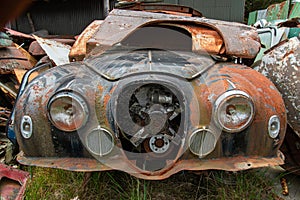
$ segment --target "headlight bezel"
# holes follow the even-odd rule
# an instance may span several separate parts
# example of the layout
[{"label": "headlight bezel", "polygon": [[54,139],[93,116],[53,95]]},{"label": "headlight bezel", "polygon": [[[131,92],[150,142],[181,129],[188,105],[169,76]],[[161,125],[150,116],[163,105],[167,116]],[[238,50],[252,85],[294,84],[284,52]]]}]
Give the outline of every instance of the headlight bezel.
[{"label": "headlight bezel", "polygon": [[[65,132],[72,132],[77,130],[81,128],[86,125],[87,122],[89,117],[89,108],[87,103],[83,96],[78,93],[74,91],[67,90],[63,90],[56,93],[50,98],[47,104],[47,112],[48,118],[52,125],[58,129]],[[56,101],[60,100],[63,98],[69,98],[70,103],[71,101],[70,107],[71,105],[73,109],[74,102],[79,106],[78,109],[82,111],[78,112],[82,115],[82,119],[79,122],[79,123],[74,120],[71,122],[73,122],[73,126],[69,126],[65,124],[65,126],[60,125],[57,121],[53,119],[54,117],[51,111],[51,109],[53,105]]]},{"label": "headlight bezel", "polygon": [[[249,94],[241,90],[229,90],[220,95],[215,101],[213,109],[213,116],[215,124],[220,127],[224,131],[230,133],[235,133],[240,132],[244,130],[250,126],[254,118],[255,114],[255,105],[253,100]],[[240,99],[239,98],[249,105],[250,113],[248,118],[245,123],[240,123],[236,128],[232,128],[228,127],[223,123],[221,119],[221,115],[222,109],[226,103],[228,104],[226,108],[228,107],[230,100],[235,100]]]}]

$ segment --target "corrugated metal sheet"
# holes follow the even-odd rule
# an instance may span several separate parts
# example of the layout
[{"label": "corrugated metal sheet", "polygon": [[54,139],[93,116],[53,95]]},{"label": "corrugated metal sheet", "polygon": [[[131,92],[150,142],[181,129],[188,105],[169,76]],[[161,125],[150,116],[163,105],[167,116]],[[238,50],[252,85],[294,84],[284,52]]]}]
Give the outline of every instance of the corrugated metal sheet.
[{"label": "corrugated metal sheet", "polygon": [[201,12],[205,17],[210,18],[223,20],[230,21],[243,22],[244,20],[244,12],[245,0],[164,0],[165,3],[178,4],[192,7],[197,10]]},{"label": "corrugated metal sheet", "polygon": [[31,29],[30,21],[28,17],[28,13],[30,13],[30,17],[36,31],[43,29],[48,30],[50,34],[68,35],[73,34],[80,34],[84,29],[87,26],[96,19],[103,19],[103,10],[102,1],[96,0],[70,0],[60,1],[54,0],[56,1],[38,1],[34,2],[33,6],[22,16],[18,18],[12,28],[20,31],[25,33],[29,33],[33,32],[32,27]]},{"label": "corrugated metal sheet", "polygon": [[[76,35],[81,33],[84,29],[87,26],[96,19],[104,19],[103,5],[103,1],[95,0],[52,0],[50,1],[34,1],[33,5],[25,14],[20,17],[12,24],[12,28],[21,32],[28,33],[44,29],[49,31],[50,34],[67,35]],[[163,0],[164,3],[178,4],[192,7],[202,12],[205,17],[230,21],[244,22],[244,8],[245,0],[171,0]],[[114,1],[111,0],[111,8]]]}]

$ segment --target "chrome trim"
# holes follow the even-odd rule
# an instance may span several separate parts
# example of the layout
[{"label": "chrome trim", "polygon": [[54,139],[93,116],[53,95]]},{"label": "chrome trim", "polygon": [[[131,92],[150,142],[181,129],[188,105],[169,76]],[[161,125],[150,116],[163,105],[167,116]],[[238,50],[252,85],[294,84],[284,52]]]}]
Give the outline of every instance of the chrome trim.
[{"label": "chrome trim", "polygon": [[[77,130],[84,126],[87,122],[88,121],[89,111],[86,101],[79,95],[73,92],[69,91],[60,91],[51,97],[47,105],[47,112],[48,118],[55,127],[63,131],[70,132]],[[55,125],[54,121],[53,121],[50,113],[50,109],[53,102],[60,98],[64,98],[65,97],[70,98],[78,103],[85,114],[85,118],[83,121],[81,126],[76,129],[72,130],[63,130]]]},{"label": "chrome trim", "polygon": [[23,115],[20,126],[21,134],[25,139],[29,139],[32,135],[33,129],[33,125],[31,117],[27,115],[25,115],[24,117]]},{"label": "chrome trim", "polygon": [[274,139],[277,137],[278,137],[278,136],[280,132],[280,128],[281,124],[280,123],[280,118],[276,115],[274,115],[270,117],[268,124],[268,132],[270,137]]},{"label": "chrome trim", "polygon": [[[252,122],[255,115],[255,112],[254,103],[251,97],[246,92],[239,90],[229,90],[231,91],[227,91],[221,95],[217,98],[214,104],[213,112],[213,116],[215,123],[225,131],[231,133],[239,132],[242,131],[248,127],[251,123]],[[248,120],[244,125],[240,127],[235,129],[231,129],[224,126],[220,121],[218,114],[218,110],[221,106],[224,103],[232,98],[239,98],[241,97],[249,101],[251,108],[251,115]]]}]

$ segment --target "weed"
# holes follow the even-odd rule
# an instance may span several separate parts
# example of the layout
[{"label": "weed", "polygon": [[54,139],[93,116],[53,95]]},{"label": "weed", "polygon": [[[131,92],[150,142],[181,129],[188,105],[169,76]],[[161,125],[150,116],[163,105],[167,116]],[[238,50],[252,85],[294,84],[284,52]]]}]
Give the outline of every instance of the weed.
[{"label": "weed", "polygon": [[88,175],[81,172],[70,172],[65,170],[30,167],[26,169],[32,172],[32,177],[26,190],[25,199],[56,199],[99,199],[103,200],[108,199],[133,200],[170,200],[179,200],[183,199],[187,200],[218,199],[230,200],[241,199],[274,199],[273,180],[267,177],[264,170],[252,170],[234,173],[221,171],[208,171],[204,172],[199,175],[184,171],[172,176],[167,179],[159,181],[148,181],[136,178],[125,173],[117,171],[103,172],[96,172]]}]

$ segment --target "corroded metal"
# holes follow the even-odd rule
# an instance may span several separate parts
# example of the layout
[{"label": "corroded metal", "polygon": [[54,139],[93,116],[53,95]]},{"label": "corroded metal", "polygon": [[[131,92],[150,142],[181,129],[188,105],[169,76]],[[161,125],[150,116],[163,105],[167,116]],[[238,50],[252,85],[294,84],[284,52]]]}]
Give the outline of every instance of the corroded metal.
[{"label": "corroded metal", "polygon": [[5,30],[5,32],[14,38],[23,38],[31,40],[34,40],[34,37],[28,34],[23,33],[7,28],[3,29]]},{"label": "corroded metal", "polygon": [[54,41],[56,40],[44,39],[34,35],[34,37],[37,41],[39,44],[47,54],[52,61],[57,65],[61,65],[69,63],[69,61],[68,57],[71,47],[68,45],[58,42]]},{"label": "corroded metal", "polygon": [[276,86],[282,95],[286,105],[288,112],[287,111],[288,119],[288,123],[298,135],[300,138],[300,73],[300,62],[299,64],[300,56],[300,42],[298,38],[294,37],[285,42],[280,44],[269,50],[267,54],[262,58],[262,64],[258,67],[258,71],[268,77]]},{"label": "corroded metal", "polygon": [[77,39],[75,43],[71,49],[69,55],[69,60],[72,61],[81,61],[86,55],[87,51],[86,47],[87,49],[86,43],[99,28],[103,21],[101,20],[95,20],[83,31]]},{"label": "corroded metal", "polygon": [[284,2],[276,4],[274,4],[270,5],[267,9],[266,19],[269,21],[280,19],[286,19],[288,18],[289,10],[289,1],[284,1]]},{"label": "corroded metal", "polygon": [[[150,154],[144,158],[144,154],[129,152],[121,136],[114,135],[116,143],[111,153],[103,157],[91,154],[86,148],[85,136],[100,125],[112,133],[115,125],[111,124],[114,114],[103,115],[103,113],[111,113],[115,109],[111,106],[111,102],[116,102],[111,98],[118,93],[118,81],[113,82],[103,78],[83,64],[76,63],[69,65],[54,68],[41,78],[33,81],[24,92],[16,106],[16,131],[19,132],[21,116],[26,115],[31,116],[33,123],[33,135],[28,140],[17,134],[18,142],[25,154],[17,159],[23,164],[61,168],[76,171],[92,171],[116,169],[125,171],[135,176],[146,179],[163,179],[181,170],[194,170],[221,169],[233,171],[265,166],[283,164],[283,157],[278,156],[278,150],[284,139],[286,118],[284,104],[274,85],[259,73],[247,67],[229,63],[217,64],[189,82],[185,82],[181,87],[185,93],[186,102],[184,123],[188,123],[191,127],[184,136],[185,140],[182,140],[179,146],[174,145],[172,153],[176,151],[176,155],[169,155],[172,159],[166,161],[166,165],[160,170],[153,171],[142,169],[136,165],[140,159],[149,159],[155,162],[164,159]],[[219,132],[218,141],[214,150],[206,157],[201,159],[190,152],[185,142],[196,127],[211,127],[213,101],[224,92],[233,88],[243,90],[253,97],[256,109],[261,111],[256,114],[252,125],[246,130],[236,134]],[[85,97],[92,110],[86,126],[78,132],[65,133],[53,128],[48,121],[45,110],[48,100],[57,90],[73,90]],[[145,84],[152,83],[150,77],[157,83],[161,84],[170,78],[170,83],[178,84],[185,79],[178,79],[169,75],[157,75],[147,73],[143,75],[129,76],[128,83],[146,80]],[[275,114],[279,116],[282,123],[279,136],[275,139],[268,136],[268,119]],[[72,77],[78,77],[66,86],[60,86]],[[195,90],[195,96],[190,96],[188,88]],[[197,99],[197,105],[193,99]]]},{"label": "corroded metal", "polygon": [[[246,66],[229,62],[231,57],[254,58],[260,49],[260,43],[255,29],[241,24],[195,17],[136,11],[115,10],[103,21],[95,21],[82,33],[72,48],[67,61],[65,52],[62,57],[51,46],[53,41],[36,38],[50,57],[54,54],[58,58],[63,57],[63,64],[56,61],[57,67],[50,69],[30,82],[27,87],[23,87],[14,110],[14,129],[19,146],[23,153],[18,156],[18,160],[21,164],[65,169],[75,171],[90,171],[121,170],[140,178],[155,180],[164,179],[181,170],[202,170],[213,169],[235,171],[282,164],[284,159],[279,150],[285,136],[286,124],[286,113],[284,103],[274,84],[261,74]],[[49,108],[52,100],[60,92],[75,93],[88,109],[88,121],[75,131],[64,131],[50,121]],[[249,121],[245,126],[234,133],[226,131],[215,119],[218,98],[229,91],[243,91],[233,95],[245,94],[252,105]],[[175,38],[183,38],[183,42],[189,41],[190,47],[184,48],[175,41],[163,43],[171,34],[161,40],[155,40],[162,29],[178,33]],[[68,115],[76,113],[76,107],[70,103],[57,112]],[[149,40],[136,32],[144,29],[157,31]],[[276,134],[270,134],[271,122],[276,115]],[[209,130],[210,134],[202,136],[202,130]],[[206,140],[193,142],[207,136],[211,137]],[[208,151],[199,152],[202,147]],[[224,110],[226,115],[232,114]],[[136,36],[142,36],[139,41]],[[67,64],[70,61],[80,61]],[[195,138],[195,133],[201,136]],[[46,42],[46,48],[42,45]]]},{"label": "corroded metal", "polygon": [[156,4],[146,3],[134,2],[134,3],[122,5],[121,5],[116,8],[130,10],[135,10],[151,12],[163,13],[170,14],[186,16],[195,17],[200,17],[204,16],[198,11],[189,7],[184,6],[180,5],[164,4]]},{"label": "corroded metal", "polygon": [[208,28],[191,25],[169,24],[169,26],[179,27],[185,30],[186,30],[191,34],[192,38],[192,50],[195,52],[202,53],[200,52],[205,52],[213,54],[224,54],[225,50],[223,47],[224,43],[222,38],[217,31]]},{"label": "corroded metal", "polygon": [[110,47],[122,41],[137,29],[145,26],[158,25],[162,23],[177,24],[182,24],[182,23],[208,27],[218,32],[224,41],[225,51],[225,55],[235,56],[245,58],[254,58],[260,49],[260,44],[257,33],[254,28],[237,23],[214,20],[196,17],[189,17],[146,12],[121,10],[115,9],[110,14],[96,32],[92,38],[88,41],[87,46],[91,48],[98,46],[102,49],[103,52]]},{"label": "corroded metal", "polygon": [[[151,174],[143,172],[136,172],[130,173],[135,177],[147,180],[160,180],[165,179],[178,172],[185,170],[195,171],[204,170],[209,170],[213,169],[217,170],[236,171],[246,170],[248,169],[266,167],[280,165],[284,163],[283,161],[284,157],[280,152],[277,157],[267,158],[258,157],[254,156],[245,157],[241,156],[237,157],[232,157],[209,160],[180,160],[167,171],[156,173]],[[132,165],[128,161],[118,158],[113,158],[111,163],[114,163],[115,168],[111,168],[104,165],[100,163],[94,159],[70,158],[53,158],[29,157],[23,156],[23,153],[21,152],[17,159],[21,164],[42,167],[56,168],[73,171],[90,172],[97,171],[120,170],[132,170]]]},{"label": "corroded metal", "polygon": [[295,18],[299,18],[300,16],[300,2],[295,2],[290,11],[289,15],[289,19]]},{"label": "corroded metal", "polygon": [[280,92],[284,100],[287,111],[288,123],[289,124],[285,138],[283,144],[281,148],[286,158],[284,168],[292,172],[293,173],[300,174],[299,168],[300,164],[300,95],[300,62],[299,64],[300,56],[300,43],[299,38],[294,37],[279,44],[268,51],[265,56],[263,56],[261,64],[257,70],[266,76],[275,84],[277,88]]},{"label": "corroded metal", "polygon": [[12,45],[12,41],[5,33],[1,32],[0,32],[0,48],[7,47],[8,47]]},{"label": "corroded metal", "polygon": [[27,56],[22,53],[17,47],[13,46],[9,47],[8,47],[0,49],[0,74],[12,74],[14,69],[23,69],[27,70],[32,68],[34,66],[30,62]]},{"label": "corroded metal", "polygon": [[29,178],[29,173],[24,171],[18,170],[0,163],[0,199],[9,200],[7,199],[21,200],[24,198],[25,190],[28,178]]}]

